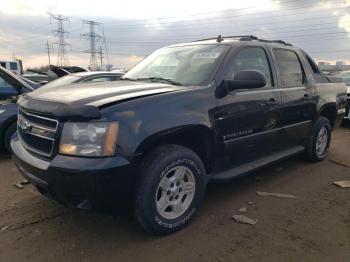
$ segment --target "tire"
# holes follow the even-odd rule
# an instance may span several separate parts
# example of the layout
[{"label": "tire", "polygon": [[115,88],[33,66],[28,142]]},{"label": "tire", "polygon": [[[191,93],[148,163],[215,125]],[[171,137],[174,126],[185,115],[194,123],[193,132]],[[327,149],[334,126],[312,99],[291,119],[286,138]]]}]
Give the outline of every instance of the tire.
[{"label": "tire", "polygon": [[6,130],[4,136],[4,141],[5,149],[10,153],[12,153],[11,146],[11,139],[13,135],[17,130],[17,125],[15,121],[14,123],[10,124]]},{"label": "tire", "polygon": [[[330,144],[331,138],[331,126],[330,121],[326,118],[321,116],[317,120],[313,126],[307,145],[306,152],[306,159],[312,162],[316,162],[324,160],[327,155]],[[318,140],[321,132],[326,132],[323,137],[327,140],[322,140],[322,145],[325,147],[319,148],[319,144],[320,140]]]},{"label": "tire", "polygon": [[156,235],[164,235],[176,232],[188,224],[199,207],[205,194],[206,183],[205,176],[205,169],[201,160],[194,152],[187,148],[176,145],[166,145],[155,149],[147,155],[141,166],[141,176],[138,181],[138,185],[136,189],[135,204],[135,215],[138,222],[147,232]]}]

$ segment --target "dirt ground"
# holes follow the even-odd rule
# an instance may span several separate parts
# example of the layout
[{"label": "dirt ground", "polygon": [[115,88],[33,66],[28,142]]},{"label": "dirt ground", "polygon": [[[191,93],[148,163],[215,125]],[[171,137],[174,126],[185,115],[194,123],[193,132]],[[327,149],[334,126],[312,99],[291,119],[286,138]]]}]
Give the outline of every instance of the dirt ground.
[{"label": "dirt ground", "polygon": [[[331,184],[335,181],[350,179],[350,124],[334,132],[331,151],[327,159],[320,163],[310,164],[296,157],[226,184],[213,184],[209,185],[204,203],[192,223],[182,231],[166,237],[153,237],[143,232],[132,219],[130,214],[113,215],[66,209],[58,204],[42,196],[29,184],[22,191],[13,186],[14,182],[22,178],[9,157],[0,156],[0,261],[181,261],[284,261],[309,261],[350,262],[350,189],[341,189]],[[247,207],[246,215],[259,221],[255,226],[235,223],[231,217],[242,207]],[[255,191],[263,191],[293,194],[297,199],[285,199],[257,196]],[[249,205],[249,201],[255,202]]]}]

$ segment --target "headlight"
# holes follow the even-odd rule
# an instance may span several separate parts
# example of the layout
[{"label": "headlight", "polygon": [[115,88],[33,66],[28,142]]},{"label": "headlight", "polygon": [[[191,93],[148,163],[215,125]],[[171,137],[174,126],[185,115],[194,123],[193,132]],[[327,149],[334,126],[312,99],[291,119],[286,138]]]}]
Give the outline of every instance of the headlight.
[{"label": "headlight", "polygon": [[119,126],[117,122],[86,122],[74,123],[68,122],[64,124],[64,125],[60,143],[59,152],[60,154],[82,156],[98,157],[101,156],[110,156],[114,154],[118,133]]}]

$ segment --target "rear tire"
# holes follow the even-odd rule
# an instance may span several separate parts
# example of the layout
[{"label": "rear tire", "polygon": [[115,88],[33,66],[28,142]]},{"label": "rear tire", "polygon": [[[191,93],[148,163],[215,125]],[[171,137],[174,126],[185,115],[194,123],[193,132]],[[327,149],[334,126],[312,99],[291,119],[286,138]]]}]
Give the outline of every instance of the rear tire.
[{"label": "rear tire", "polygon": [[8,128],[6,129],[4,137],[4,141],[5,149],[6,149],[8,153],[12,153],[11,146],[11,139],[14,134],[17,130],[17,126],[16,122],[11,124],[10,124]]},{"label": "rear tire", "polygon": [[331,126],[330,121],[326,118],[321,116],[317,120],[313,126],[308,142],[305,155],[306,155],[307,160],[311,161],[312,162],[316,162],[324,160],[327,155],[330,144],[331,138]]},{"label": "rear tire", "polygon": [[157,235],[166,235],[178,231],[189,223],[202,202],[205,192],[206,185],[204,165],[201,160],[194,152],[187,148],[176,145],[166,145],[155,149],[149,153],[141,166],[140,170],[142,174],[139,179],[136,191],[135,204],[135,215],[138,222],[147,232]]}]

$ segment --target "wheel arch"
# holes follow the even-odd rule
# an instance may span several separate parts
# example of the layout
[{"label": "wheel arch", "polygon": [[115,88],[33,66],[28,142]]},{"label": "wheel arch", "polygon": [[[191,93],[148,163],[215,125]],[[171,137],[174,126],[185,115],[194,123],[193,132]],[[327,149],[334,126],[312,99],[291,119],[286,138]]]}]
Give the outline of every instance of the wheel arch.
[{"label": "wheel arch", "polygon": [[337,116],[337,110],[336,103],[328,103],[324,105],[323,105],[319,112],[319,116],[321,116],[325,117],[330,121],[332,129],[335,125],[335,124]]},{"label": "wheel arch", "polygon": [[136,153],[139,157],[144,155],[148,152],[157,147],[167,144],[174,144],[183,146],[188,148],[194,151],[201,159],[206,169],[206,171],[210,171],[212,167],[214,159],[214,153],[215,147],[214,136],[212,130],[208,127],[204,125],[188,125],[176,127],[159,132],[148,137],[142,141],[136,149]]}]

